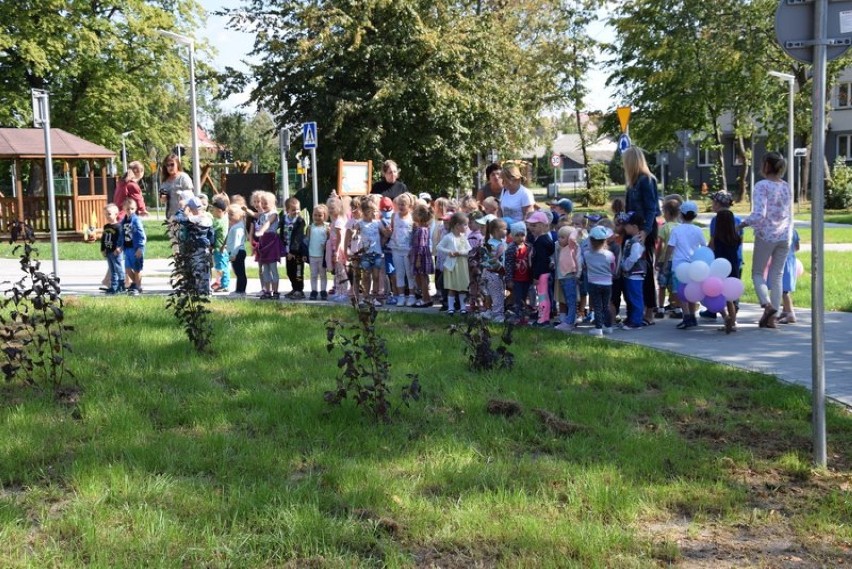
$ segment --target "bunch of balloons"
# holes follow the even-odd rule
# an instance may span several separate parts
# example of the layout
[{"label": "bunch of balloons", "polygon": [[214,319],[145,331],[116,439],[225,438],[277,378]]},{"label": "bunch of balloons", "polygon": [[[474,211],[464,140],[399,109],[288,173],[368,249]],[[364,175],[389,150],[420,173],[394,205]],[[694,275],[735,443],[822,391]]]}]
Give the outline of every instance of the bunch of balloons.
[{"label": "bunch of balloons", "polygon": [[692,302],[701,302],[709,311],[720,312],[725,308],[726,302],[738,300],[744,291],[744,283],[738,278],[729,276],[732,270],[731,262],[723,258],[715,258],[713,251],[707,247],[700,247],[694,252],[691,262],[680,264],[676,269],[675,273],[680,284],[677,291],[679,298]]}]

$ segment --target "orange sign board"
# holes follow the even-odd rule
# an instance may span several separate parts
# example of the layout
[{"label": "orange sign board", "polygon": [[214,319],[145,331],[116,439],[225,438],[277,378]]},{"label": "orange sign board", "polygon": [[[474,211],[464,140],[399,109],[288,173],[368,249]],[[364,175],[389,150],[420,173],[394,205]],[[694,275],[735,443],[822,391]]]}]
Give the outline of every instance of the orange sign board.
[{"label": "orange sign board", "polygon": [[631,113],[631,107],[618,107],[616,110],[622,132],[626,132],[630,117]]}]

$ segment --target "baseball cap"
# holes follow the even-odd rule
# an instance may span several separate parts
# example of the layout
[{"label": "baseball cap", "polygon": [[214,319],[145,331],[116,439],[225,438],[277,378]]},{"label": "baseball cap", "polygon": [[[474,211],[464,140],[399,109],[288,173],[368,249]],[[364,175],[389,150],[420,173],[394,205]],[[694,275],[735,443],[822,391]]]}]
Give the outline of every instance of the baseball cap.
[{"label": "baseball cap", "polygon": [[476,219],[477,223],[484,225],[485,225],[497,218],[494,214],[486,214]]},{"label": "baseball cap", "polygon": [[418,195],[418,198],[425,201],[429,202],[433,201],[431,195],[427,192],[423,192]]},{"label": "baseball cap", "polygon": [[228,209],[228,204],[223,199],[219,198],[215,198],[212,202],[212,206],[219,209],[224,211]]},{"label": "baseball cap", "polygon": [[189,199],[186,201],[186,205],[192,209],[201,209],[202,205],[200,201],[197,197],[193,196],[193,197]]},{"label": "baseball cap", "polygon": [[596,226],[591,229],[589,234],[592,239],[599,240],[603,240],[607,239],[612,236],[613,232],[609,228],[602,226]]},{"label": "baseball cap", "polygon": [[559,207],[567,213],[571,213],[573,210],[573,204],[571,200],[567,198],[561,198],[552,200],[549,205],[552,207]]},{"label": "baseball cap", "polygon": [[517,222],[510,225],[511,234],[513,235],[522,234],[526,235],[527,231],[526,226],[523,222]]},{"label": "baseball cap", "polygon": [[626,224],[635,225],[640,227],[644,226],[645,220],[640,212],[627,212],[627,216],[625,221],[622,223]]},{"label": "baseball cap", "polygon": [[733,203],[733,198],[732,194],[726,191],[722,190],[714,193],[710,196],[713,202],[715,202],[724,207],[730,207]]},{"label": "baseball cap", "polygon": [[381,210],[393,210],[394,208],[393,202],[390,197],[385,196],[381,198],[379,208]]},{"label": "baseball cap", "polygon": [[698,209],[697,204],[693,201],[686,201],[681,204],[680,208],[680,212],[685,215],[689,212],[691,212],[696,215],[698,214]]},{"label": "baseball cap", "polygon": [[548,224],[550,223],[547,217],[543,212],[539,211],[535,211],[526,218],[526,223],[541,223]]},{"label": "baseball cap", "polygon": [[598,222],[602,219],[602,215],[591,213],[593,214],[585,214],[584,216],[590,223],[594,224]]}]

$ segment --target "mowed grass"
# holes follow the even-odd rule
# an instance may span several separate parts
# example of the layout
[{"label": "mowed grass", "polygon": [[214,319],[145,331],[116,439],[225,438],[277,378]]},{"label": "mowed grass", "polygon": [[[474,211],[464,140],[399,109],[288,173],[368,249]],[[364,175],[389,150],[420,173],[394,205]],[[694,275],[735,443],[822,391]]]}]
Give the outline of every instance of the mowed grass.
[{"label": "mowed grass", "polygon": [[[424,397],[385,426],[367,419],[351,404],[330,409],[321,396],[335,384],[337,354],[325,352],[325,317],[351,317],[350,309],[239,302],[214,302],[215,337],[210,355],[196,356],[160,298],[140,298],[131,304],[122,299],[72,299],[67,309],[76,328],[72,367],[82,386],[78,401],[62,403],[7,385],[0,413],[0,567],[656,567],[702,559],[710,547],[714,559],[734,559],[749,566],[774,566],[780,551],[799,560],[798,568],[852,564],[852,503],[849,496],[852,422],[844,410],[831,405],[827,410],[830,470],[810,470],[810,394],[764,376],[621,344],[527,329],[516,332],[515,370],[478,374],[468,371],[458,338],[446,334],[447,320],[412,314],[381,314],[377,325],[387,339],[394,377],[419,373]],[[513,419],[485,412],[491,398],[517,401],[524,412]],[[539,408],[571,423],[568,435],[548,427],[538,418]]]}]

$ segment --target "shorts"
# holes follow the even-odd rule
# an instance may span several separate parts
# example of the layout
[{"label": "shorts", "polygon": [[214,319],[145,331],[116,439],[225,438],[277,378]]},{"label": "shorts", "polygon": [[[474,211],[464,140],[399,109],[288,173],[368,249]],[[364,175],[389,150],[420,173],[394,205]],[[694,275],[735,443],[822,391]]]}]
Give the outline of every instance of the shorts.
[{"label": "shorts", "polygon": [[213,255],[213,269],[217,271],[227,271],[229,267],[229,256],[227,252],[215,251]]},{"label": "shorts", "polygon": [[125,258],[125,269],[130,271],[139,272],[143,270],[144,260],[144,248],[142,256],[136,258],[136,253],[137,249],[133,248],[125,248],[124,252]]},{"label": "shorts", "polygon": [[674,286],[673,283],[672,262],[667,260],[660,269],[657,274],[657,283],[660,288],[669,288],[670,286]]},{"label": "shorts", "polygon": [[380,263],[383,259],[384,255],[380,255],[376,253],[366,253],[361,256],[359,266],[360,264],[360,269],[367,271],[380,268]]},{"label": "shorts", "polygon": [[384,253],[385,271],[388,276],[394,275],[396,271],[395,266],[393,262],[393,257],[391,252]]}]

